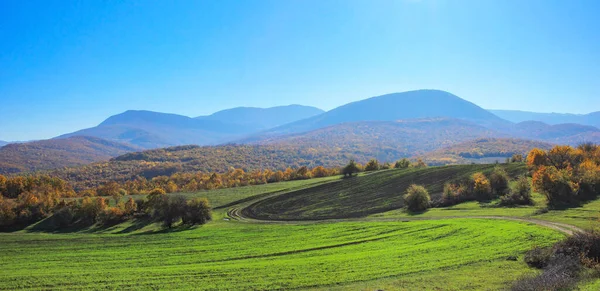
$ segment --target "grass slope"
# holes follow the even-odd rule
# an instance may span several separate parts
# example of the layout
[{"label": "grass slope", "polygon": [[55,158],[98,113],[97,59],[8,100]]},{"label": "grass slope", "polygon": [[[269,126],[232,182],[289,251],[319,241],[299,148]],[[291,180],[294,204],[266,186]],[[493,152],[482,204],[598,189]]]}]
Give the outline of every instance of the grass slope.
[{"label": "grass slope", "polygon": [[519,256],[534,245],[548,245],[564,236],[554,231],[523,223],[477,219],[403,222],[347,222],[298,225],[262,224],[217,221],[193,230],[149,235],[142,233],[122,235],[110,234],[0,234],[0,250],[4,267],[0,268],[0,289],[169,289],[219,290],[286,289],[309,287],[328,289],[339,286],[355,289],[365,286],[406,286],[415,290],[435,287],[447,290],[462,290],[499,289],[522,274],[532,272],[523,262],[506,260],[510,256]]},{"label": "grass slope", "polygon": [[[478,171],[486,173],[491,171],[496,165],[461,165],[418,169],[394,170],[380,171],[365,175],[337,181],[264,199],[253,204],[242,210],[245,216],[262,219],[289,220],[308,220],[338,218],[361,217],[376,213],[397,209],[403,206],[402,197],[407,187],[413,184],[420,184],[425,186],[433,197],[440,197],[445,182],[467,177]],[[526,169],[524,164],[501,165],[513,176],[525,173]]]}]

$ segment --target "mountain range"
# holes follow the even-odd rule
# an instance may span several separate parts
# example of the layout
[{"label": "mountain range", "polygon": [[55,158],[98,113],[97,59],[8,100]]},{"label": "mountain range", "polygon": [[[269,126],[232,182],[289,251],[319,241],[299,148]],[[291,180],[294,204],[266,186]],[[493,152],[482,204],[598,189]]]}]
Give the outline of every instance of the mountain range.
[{"label": "mountain range", "polygon": [[[131,110],[108,118],[98,126],[63,135],[52,140],[21,144],[18,151],[16,146],[10,147],[11,151],[0,151],[0,172],[28,171],[78,165],[118,156],[122,153],[184,145],[213,146],[227,144],[247,144],[261,146],[272,145],[278,150],[283,149],[299,151],[294,157],[302,159],[318,159],[310,165],[330,165],[352,158],[359,160],[374,158],[386,161],[423,154],[471,140],[485,138],[516,138],[571,145],[587,142],[600,142],[600,128],[580,123],[548,124],[541,121],[523,121],[516,123],[497,116],[494,111],[489,111],[448,92],[437,90],[417,90],[373,97],[341,106],[326,112],[313,107],[295,105],[266,108],[241,107],[220,111],[208,116],[191,117],[157,112]],[[74,159],[65,158],[58,162],[56,151],[68,153],[73,148],[87,148]],[[88,146],[92,143],[110,143],[110,149]],[[588,123],[593,122],[595,114],[589,114],[585,117]]]},{"label": "mountain range", "polygon": [[587,114],[550,113],[540,113],[523,111],[513,110],[488,110],[492,113],[506,120],[516,123],[527,121],[539,121],[551,125],[570,123],[594,126],[595,127],[600,127],[600,111]]},{"label": "mountain range", "polygon": [[0,140],[0,147],[4,146],[4,145],[8,144],[8,142]]}]

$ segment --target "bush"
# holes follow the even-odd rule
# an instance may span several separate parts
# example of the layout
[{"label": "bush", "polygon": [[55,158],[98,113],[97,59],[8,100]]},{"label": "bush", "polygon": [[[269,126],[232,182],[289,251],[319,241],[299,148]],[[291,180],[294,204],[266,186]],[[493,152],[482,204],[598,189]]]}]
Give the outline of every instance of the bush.
[{"label": "bush", "polygon": [[483,201],[489,200],[493,198],[490,182],[484,174],[480,173],[476,173],[472,175],[473,187],[473,193],[474,197],[478,200]]},{"label": "bush", "polygon": [[517,181],[513,189],[511,189],[509,193],[501,197],[500,204],[509,206],[516,205],[533,205],[534,203],[531,194],[531,186],[529,181],[527,177],[521,176]]},{"label": "bush", "polygon": [[212,219],[211,208],[207,199],[203,198],[196,198],[187,202],[187,207],[182,219],[184,224],[192,225],[197,224],[201,225],[206,223]]},{"label": "bush", "polygon": [[491,188],[494,194],[498,196],[505,195],[509,187],[509,177],[505,170],[504,169],[496,166],[490,175],[489,179]]},{"label": "bush", "polygon": [[540,166],[535,172],[532,179],[534,187],[537,191],[545,195],[549,205],[553,205],[554,206],[565,203],[569,204],[578,201],[576,194],[578,190],[578,185],[572,181],[572,172],[565,170],[559,170],[552,166]]},{"label": "bush", "polygon": [[404,169],[410,167],[411,165],[411,163],[408,159],[404,158],[395,163],[394,168],[400,169]]},{"label": "bush", "polygon": [[422,186],[413,184],[407,189],[407,193],[403,196],[405,205],[408,210],[413,212],[422,211],[428,209],[430,206],[431,199],[429,194],[427,190]]},{"label": "bush", "polygon": [[344,176],[348,176],[351,177],[354,173],[358,173],[360,170],[359,166],[357,164],[354,160],[350,160],[350,162],[342,169],[342,173]]},{"label": "bush", "polygon": [[545,268],[548,265],[553,254],[553,249],[549,247],[545,248],[535,247],[524,255],[524,260],[527,265],[534,268],[541,269]]},{"label": "bush", "polygon": [[385,162],[381,167],[381,169],[391,169],[391,164],[389,162]]},{"label": "bush", "polygon": [[380,169],[380,167],[379,162],[375,159],[371,159],[365,166],[365,171],[376,171]]}]

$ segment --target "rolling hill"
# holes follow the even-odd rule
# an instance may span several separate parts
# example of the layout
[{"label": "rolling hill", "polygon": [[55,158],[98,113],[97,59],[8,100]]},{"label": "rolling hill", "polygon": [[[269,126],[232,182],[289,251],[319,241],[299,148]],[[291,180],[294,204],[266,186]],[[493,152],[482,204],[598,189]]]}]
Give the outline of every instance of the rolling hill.
[{"label": "rolling hill", "polygon": [[552,125],[568,123],[573,123],[598,127],[600,127],[600,112],[594,112],[587,114],[552,113],[542,113],[512,110],[488,110],[492,113],[502,118],[510,121],[516,123],[527,121],[540,121]]},{"label": "rolling hill", "polygon": [[505,158],[510,157],[514,154],[519,154],[526,155],[532,148],[550,149],[553,145],[545,142],[522,139],[508,138],[483,138],[460,143],[447,147],[442,148],[417,157],[422,159],[427,163],[431,165],[461,164],[478,163],[492,163],[496,161],[503,162]]},{"label": "rolling hill", "polygon": [[282,106],[267,108],[243,107],[239,107],[220,111],[208,116],[200,116],[195,119],[219,121],[226,123],[230,123],[259,130],[264,130],[283,125],[292,122],[315,116],[326,112],[314,107],[298,105],[289,105],[287,106]]},{"label": "rolling hill", "polygon": [[322,114],[275,128],[260,134],[260,136],[270,136],[305,132],[338,124],[350,122],[371,121],[391,121],[411,119],[446,117],[470,121],[476,124],[497,129],[509,127],[511,123],[500,118],[474,104],[445,91],[435,90],[419,90],[378,96],[344,105]]},{"label": "rolling hill", "polygon": [[105,140],[99,138],[78,136],[62,139],[55,139],[14,144],[10,144],[0,148],[0,174],[16,173],[27,171],[35,171],[82,165],[110,159],[110,158],[130,152],[140,150],[140,148],[133,146]]},{"label": "rolling hill", "polygon": [[0,147],[4,146],[4,145],[8,144],[8,142],[0,140]]},{"label": "rolling hill", "polygon": [[[394,170],[381,171],[319,185],[309,188],[290,192],[260,200],[241,210],[243,215],[252,218],[271,220],[311,220],[362,217],[403,207],[402,195],[411,184],[425,185],[433,199],[440,198],[444,183],[467,177],[476,172],[490,173],[496,165],[464,165],[418,169]],[[528,172],[524,163],[515,163],[514,164],[502,165],[512,177]]]}]

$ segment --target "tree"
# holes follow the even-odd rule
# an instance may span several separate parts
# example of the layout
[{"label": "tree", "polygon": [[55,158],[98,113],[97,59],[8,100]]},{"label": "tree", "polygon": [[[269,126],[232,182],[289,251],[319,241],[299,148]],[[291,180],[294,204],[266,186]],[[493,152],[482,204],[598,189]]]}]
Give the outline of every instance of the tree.
[{"label": "tree", "polygon": [[541,166],[533,173],[532,181],[535,190],[545,195],[549,205],[553,205],[554,206],[565,203],[572,203],[577,201],[576,193],[578,192],[579,185],[573,182],[572,172],[565,170],[559,170],[553,166]]},{"label": "tree", "polygon": [[423,160],[419,158],[418,160],[417,158],[417,161],[415,165],[416,168],[426,168],[427,166],[427,165]]},{"label": "tree", "polygon": [[505,195],[501,197],[500,204],[503,205],[533,205],[533,200],[531,194],[531,186],[529,181],[527,177],[521,175],[517,180],[513,189],[512,189]]},{"label": "tree", "polygon": [[124,206],[124,213],[127,215],[133,215],[137,210],[138,205],[137,204],[134,200],[134,199],[130,197]]},{"label": "tree", "polygon": [[529,168],[534,170],[541,166],[547,165],[548,164],[546,152],[543,150],[538,148],[534,148],[528,153],[527,158],[527,164]]},{"label": "tree", "polygon": [[380,167],[379,163],[376,159],[372,159],[366,164],[365,169],[365,171],[376,171],[380,169]]},{"label": "tree", "polygon": [[411,163],[408,159],[404,158],[395,163],[394,168],[400,169],[404,169],[410,167],[411,165]]},{"label": "tree", "polygon": [[180,195],[173,195],[168,199],[167,203],[163,204],[164,209],[163,209],[161,218],[165,227],[172,228],[173,224],[180,220],[185,213],[187,208],[187,200],[184,196]]},{"label": "tree", "polygon": [[523,155],[521,154],[513,154],[510,161],[513,163],[519,163],[523,162],[524,158],[523,160]]},{"label": "tree", "polygon": [[403,197],[404,203],[408,210],[414,212],[426,210],[430,207],[430,200],[431,202],[430,196],[427,190],[422,186],[413,184],[409,186],[406,193]]},{"label": "tree", "polygon": [[113,181],[112,181],[105,184],[97,189],[97,195],[102,196],[108,196],[117,197],[121,194],[119,193],[120,187],[121,186],[117,183]]},{"label": "tree", "polygon": [[472,175],[473,185],[473,195],[474,193],[476,199],[479,200],[488,200],[492,198],[492,191],[491,187],[490,182],[487,178],[483,173],[478,172]]},{"label": "tree", "polygon": [[167,202],[168,198],[165,191],[161,188],[156,188],[150,192],[147,197],[147,201],[145,204],[145,212],[151,215],[155,219],[160,219],[166,206],[165,205]]},{"label": "tree", "polygon": [[212,219],[211,208],[207,199],[203,198],[195,198],[187,202],[187,205],[185,213],[183,217],[183,223],[186,224],[193,225],[197,224],[201,225],[206,223]]},{"label": "tree", "polygon": [[348,176],[351,177],[354,173],[358,173],[359,171],[359,169],[355,161],[354,160],[350,160],[350,162],[343,168],[342,173],[344,176],[344,177]]},{"label": "tree", "polygon": [[499,196],[505,194],[509,187],[509,179],[508,175],[504,169],[500,167],[495,167],[491,174],[489,179],[491,188],[494,194]]},{"label": "tree", "polygon": [[322,166],[317,166],[319,167],[315,167],[312,171],[312,177],[314,177],[316,178],[329,176],[329,174],[327,170]]}]

